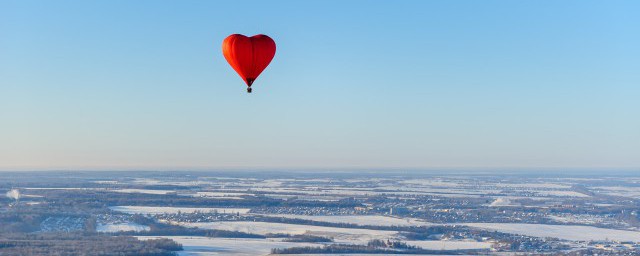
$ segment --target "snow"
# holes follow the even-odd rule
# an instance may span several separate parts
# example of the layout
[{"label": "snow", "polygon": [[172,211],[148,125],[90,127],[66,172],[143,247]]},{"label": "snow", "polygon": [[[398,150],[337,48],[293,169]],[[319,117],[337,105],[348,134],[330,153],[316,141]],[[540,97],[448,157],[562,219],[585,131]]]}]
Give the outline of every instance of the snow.
[{"label": "snow", "polygon": [[231,192],[196,192],[195,194],[191,194],[195,197],[232,197],[243,196],[254,195],[252,194],[245,193]]},{"label": "snow", "polygon": [[[321,244],[283,242],[276,239],[255,239],[233,238],[216,238],[200,237],[178,236],[146,236],[137,238],[143,240],[163,238],[171,239],[183,245],[184,250],[177,253],[181,256],[216,256],[220,255],[241,256],[269,255],[272,248],[284,248],[310,246],[321,246]],[[466,249],[485,249],[491,247],[491,243],[470,241],[410,241],[409,244],[420,246],[424,248],[438,250],[443,249],[447,250]],[[348,254],[353,256],[357,255],[361,256],[374,255],[372,254]],[[313,254],[316,255],[339,255],[337,254]]]},{"label": "snow", "polygon": [[182,222],[172,223],[188,227],[195,227],[205,229],[212,229],[236,231],[264,235],[270,233],[281,233],[294,235],[299,234],[307,234],[334,238],[335,242],[345,243],[364,244],[373,239],[393,239],[397,237],[397,231],[386,231],[366,229],[341,228],[305,225],[278,223],[240,221],[223,221],[219,222],[213,222],[191,223]]},{"label": "snow", "polygon": [[413,218],[399,218],[387,216],[367,215],[344,215],[322,216],[299,215],[289,214],[263,214],[263,216],[288,218],[295,219],[300,219],[336,223],[348,223],[360,225],[390,226],[423,226],[432,225],[432,223]]},{"label": "snow", "polygon": [[493,244],[489,242],[465,241],[454,241],[440,240],[438,241],[403,241],[410,245],[417,246],[425,249],[438,250],[457,250],[478,249],[489,249]]},{"label": "snow", "polygon": [[631,198],[640,198],[640,187],[633,187],[613,186],[603,186],[599,187],[595,187],[593,188],[598,190],[596,191],[607,195],[624,197]]},{"label": "snow", "polygon": [[20,199],[21,194],[19,190],[17,189],[11,189],[10,191],[6,192],[6,197],[16,200],[16,201]]},{"label": "snow", "polygon": [[368,189],[323,189],[305,190],[298,188],[251,188],[251,191],[256,191],[268,193],[295,194],[318,195],[358,196],[392,195],[427,195],[445,197],[466,197],[464,198],[472,197],[476,198],[491,192],[496,193],[501,191],[469,191],[465,190],[443,189],[419,188],[414,188],[400,189],[393,187],[378,187],[384,189],[395,190],[393,191],[371,191]]},{"label": "snow", "polygon": [[132,181],[132,183],[146,185],[164,185],[185,186],[192,186],[207,185],[211,185],[212,183],[213,182],[196,180],[192,181],[163,181],[155,179],[143,178],[136,178],[136,179]]},{"label": "snow", "polygon": [[70,187],[49,187],[45,188],[41,187],[28,187],[22,189],[31,190],[100,190],[100,188],[88,188]]},{"label": "snow", "polygon": [[525,188],[544,189],[567,189],[571,188],[571,186],[563,184],[551,183],[499,183],[495,184],[492,184],[498,187],[519,188]]},{"label": "snow", "polygon": [[232,214],[236,213],[245,214],[251,210],[247,208],[204,208],[182,207],[161,207],[139,206],[115,206],[113,207],[109,207],[110,210],[131,214],[145,214],[149,215],[169,213],[176,213],[180,212],[184,213],[205,212],[209,212],[228,213]]},{"label": "snow", "polygon": [[410,180],[405,180],[401,181],[401,183],[425,186],[442,187],[458,187],[462,184],[459,182],[447,181],[439,179],[408,179]]},{"label": "snow", "polygon": [[177,253],[181,256],[215,256],[220,255],[241,256],[269,255],[272,248],[284,248],[304,246],[320,246],[319,244],[305,243],[281,242],[274,239],[256,239],[234,238],[218,238],[200,237],[178,236],[146,236],[137,238],[142,240],[164,238],[171,239],[178,243],[182,244],[184,250]]},{"label": "snow", "polygon": [[44,196],[40,195],[24,194],[22,194],[21,197],[28,198],[44,198]]},{"label": "snow", "polygon": [[542,196],[548,196],[567,197],[589,197],[588,195],[581,193],[573,191],[534,191],[538,194]]},{"label": "snow", "polygon": [[96,230],[98,232],[109,233],[113,233],[121,231],[133,231],[137,232],[142,231],[146,231],[150,230],[150,227],[145,225],[141,225],[133,223],[117,223],[103,224],[101,223],[97,225]]},{"label": "snow", "polygon": [[242,196],[252,196],[253,194],[246,193],[230,192],[210,192],[206,191],[208,192],[200,192],[184,194],[180,194],[181,196],[200,197],[204,198],[221,199],[232,199],[241,200],[245,198],[241,197]]},{"label": "snow", "polygon": [[94,183],[99,184],[105,184],[114,185],[119,183],[118,181],[114,180],[99,180],[97,181],[93,181]]},{"label": "snow", "polygon": [[509,198],[498,198],[490,204],[488,205],[491,207],[496,207],[513,206],[518,206],[521,204],[514,203],[513,204]]},{"label": "snow", "polygon": [[117,189],[115,190],[111,190],[112,192],[127,193],[136,193],[149,194],[162,195],[167,194],[176,193],[176,191],[170,190],[160,190],[140,189]]},{"label": "snow", "polygon": [[514,223],[458,223],[458,225],[463,225],[502,232],[539,237],[551,237],[568,240],[579,241],[596,241],[603,240],[628,241],[640,242],[640,232],[612,229],[600,228],[588,226],[568,225],[525,224]]}]

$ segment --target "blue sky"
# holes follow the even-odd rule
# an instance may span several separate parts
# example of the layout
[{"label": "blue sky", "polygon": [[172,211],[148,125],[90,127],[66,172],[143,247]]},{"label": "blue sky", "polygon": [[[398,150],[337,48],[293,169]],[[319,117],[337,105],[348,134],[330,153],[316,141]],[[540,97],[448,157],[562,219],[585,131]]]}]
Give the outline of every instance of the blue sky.
[{"label": "blue sky", "polygon": [[[640,1],[20,1],[2,1],[0,10],[0,169],[122,169],[301,168],[538,168],[639,168],[640,164],[640,19]],[[247,95],[243,82],[221,56],[221,41],[232,33],[251,35],[262,33],[271,36],[279,47],[272,63],[255,82],[253,94]]]}]

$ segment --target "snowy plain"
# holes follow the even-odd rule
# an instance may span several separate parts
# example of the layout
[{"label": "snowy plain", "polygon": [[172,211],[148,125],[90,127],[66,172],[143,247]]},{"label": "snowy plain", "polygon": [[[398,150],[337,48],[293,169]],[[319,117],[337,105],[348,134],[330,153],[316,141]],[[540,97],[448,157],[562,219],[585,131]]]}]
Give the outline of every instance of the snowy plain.
[{"label": "snowy plain", "polygon": [[364,244],[373,239],[394,239],[398,237],[398,232],[394,231],[386,231],[366,229],[341,228],[292,224],[262,222],[240,221],[222,221],[220,222],[209,222],[193,223],[179,222],[171,223],[188,227],[195,227],[203,229],[211,229],[235,231],[264,235],[271,233],[278,233],[294,235],[305,234],[328,237],[333,238],[335,242],[341,243]]},{"label": "snowy plain", "polygon": [[307,243],[300,243],[284,242],[273,239],[257,239],[235,238],[218,238],[200,237],[178,236],[145,236],[136,238],[143,240],[162,238],[166,238],[171,239],[183,245],[183,251],[179,251],[177,255],[184,256],[216,256],[220,255],[239,256],[246,256],[269,255],[272,248],[284,248],[304,246],[321,246],[317,244]]},{"label": "snowy plain", "polygon": [[136,231],[134,232],[146,231],[151,230],[149,226],[132,223],[109,223],[107,224],[99,223],[96,228],[97,233],[98,232],[107,233],[113,233],[122,231],[126,232],[127,231]]}]

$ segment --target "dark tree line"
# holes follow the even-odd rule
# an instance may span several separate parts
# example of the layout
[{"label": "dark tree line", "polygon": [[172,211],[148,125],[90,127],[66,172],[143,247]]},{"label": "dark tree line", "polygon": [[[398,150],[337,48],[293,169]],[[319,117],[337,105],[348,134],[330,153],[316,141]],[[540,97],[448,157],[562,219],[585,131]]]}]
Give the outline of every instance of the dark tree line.
[{"label": "dark tree line", "polygon": [[308,235],[303,234],[299,235],[293,235],[283,240],[283,241],[288,242],[303,242],[314,243],[331,242],[334,240],[332,239],[327,237]]},{"label": "dark tree line", "polygon": [[331,244],[318,247],[313,247],[309,246],[305,247],[297,247],[278,249],[272,249],[271,254],[335,254],[342,253],[349,254],[353,253],[372,254],[435,254],[440,255],[444,254],[449,255],[477,254],[482,252],[482,250],[449,250],[445,251],[439,250],[429,250],[414,246],[409,245],[403,242],[398,241],[372,240],[366,245],[342,244]]},{"label": "dark tree line", "polygon": [[183,246],[169,239],[156,239],[141,241],[134,237],[126,236],[112,236],[93,233],[78,233],[57,232],[55,233],[41,233],[37,234],[19,233],[0,234],[0,255],[22,255],[37,256],[60,255],[77,256],[92,255],[107,256],[116,255],[121,256],[125,255],[154,256],[173,256],[177,255],[175,251],[181,250]]}]

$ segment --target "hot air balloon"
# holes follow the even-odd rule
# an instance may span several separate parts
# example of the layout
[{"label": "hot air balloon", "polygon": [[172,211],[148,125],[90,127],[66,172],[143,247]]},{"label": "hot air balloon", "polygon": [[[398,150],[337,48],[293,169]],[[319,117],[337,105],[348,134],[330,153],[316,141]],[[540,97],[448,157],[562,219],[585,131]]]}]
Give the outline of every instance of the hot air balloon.
[{"label": "hot air balloon", "polygon": [[271,63],[276,51],[276,46],[274,40],[267,36],[260,34],[249,37],[239,34],[233,34],[224,39],[222,46],[222,51],[224,56],[227,61],[246,83],[248,87],[247,92],[249,93],[253,92],[251,86],[264,69]]}]

